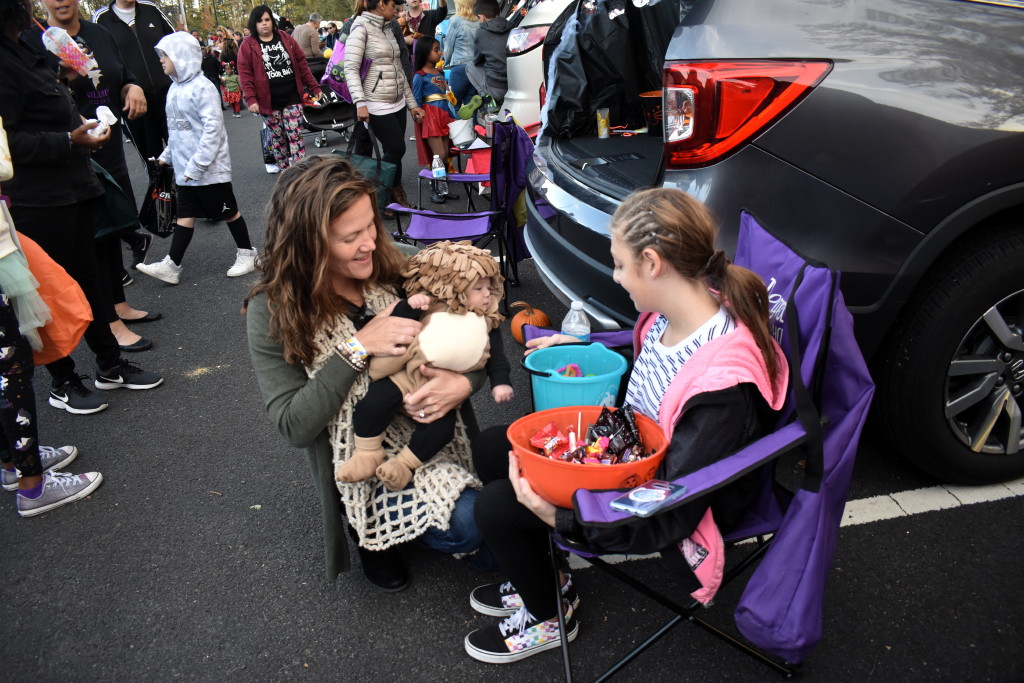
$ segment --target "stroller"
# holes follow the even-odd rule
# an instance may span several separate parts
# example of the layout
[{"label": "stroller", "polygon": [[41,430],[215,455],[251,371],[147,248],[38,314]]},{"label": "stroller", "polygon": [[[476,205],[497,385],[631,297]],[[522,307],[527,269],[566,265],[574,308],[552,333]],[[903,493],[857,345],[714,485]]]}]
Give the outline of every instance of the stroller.
[{"label": "stroller", "polygon": [[355,109],[354,105],[343,100],[328,89],[325,89],[322,103],[315,104],[303,103],[303,110],[304,128],[309,132],[314,132],[318,134],[314,141],[314,145],[319,148],[328,146],[327,132],[332,131],[340,133],[346,143],[350,140],[356,119]]}]

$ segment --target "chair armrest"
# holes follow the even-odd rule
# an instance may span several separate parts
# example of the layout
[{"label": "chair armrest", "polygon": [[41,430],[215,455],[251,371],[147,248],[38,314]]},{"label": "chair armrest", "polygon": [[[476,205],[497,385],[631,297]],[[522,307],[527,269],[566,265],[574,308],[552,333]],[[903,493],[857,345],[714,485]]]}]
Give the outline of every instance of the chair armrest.
[{"label": "chair armrest", "polygon": [[[797,420],[761,438],[729,456],[673,481],[687,487],[687,493],[676,502],[659,510],[656,515],[714,491],[736,480],[760,466],[791,450],[805,441],[808,436],[802,424]],[[573,496],[577,520],[582,524],[610,524],[634,517],[628,513],[612,509],[609,503],[622,494],[622,490],[595,491],[578,489]]]},{"label": "chair armrest", "polygon": [[500,214],[501,212],[491,210],[467,213],[441,213],[424,209],[416,209],[409,207],[405,207],[396,203],[392,203],[385,208],[398,213],[421,216],[427,218],[457,221],[462,220],[469,220],[477,218],[491,216]]},{"label": "chair armrest", "polygon": [[[488,182],[492,179],[489,174],[476,174],[454,173],[450,173],[446,175],[447,182],[464,183],[473,183]],[[428,169],[421,169],[417,177],[422,180],[433,180],[432,172]]]}]

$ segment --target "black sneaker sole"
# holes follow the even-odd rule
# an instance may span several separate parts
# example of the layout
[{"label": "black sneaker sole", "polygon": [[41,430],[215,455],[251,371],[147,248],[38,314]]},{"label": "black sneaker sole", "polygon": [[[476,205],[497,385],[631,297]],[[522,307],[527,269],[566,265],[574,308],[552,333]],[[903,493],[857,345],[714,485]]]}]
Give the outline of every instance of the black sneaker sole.
[{"label": "black sneaker sole", "polygon": [[75,408],[68,403],[52,396],[50,396],[48,400],[49,404],[54,407],[60,409],[65,410],[70,413],[79,415],[92,414],[105,410],[110,405],[106,403],[94,408]]}]

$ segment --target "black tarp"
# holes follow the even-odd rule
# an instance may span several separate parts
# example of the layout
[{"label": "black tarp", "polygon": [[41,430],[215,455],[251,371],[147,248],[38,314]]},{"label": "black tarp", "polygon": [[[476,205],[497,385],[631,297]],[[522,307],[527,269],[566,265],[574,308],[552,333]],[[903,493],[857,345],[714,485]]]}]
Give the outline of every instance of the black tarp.
[{"label": "black tarp", "polygon": [[543,46],[546,78],[552,75],[551,60],[555,61],[555,82],[547,78],[548,94],[547,123],[544,134],[558,139],[596,133],[595,111],[599,108],[608,107],[611,125],[638,128],[645,124],[639,93],[651,90],[660,90],[662,86],[661,72],[668,43],[680,19],[682,9],[690,4],[684,0],[663,0],[656,4],[638,8],[627,0],[581,0],[570,5],[551,26]]}]

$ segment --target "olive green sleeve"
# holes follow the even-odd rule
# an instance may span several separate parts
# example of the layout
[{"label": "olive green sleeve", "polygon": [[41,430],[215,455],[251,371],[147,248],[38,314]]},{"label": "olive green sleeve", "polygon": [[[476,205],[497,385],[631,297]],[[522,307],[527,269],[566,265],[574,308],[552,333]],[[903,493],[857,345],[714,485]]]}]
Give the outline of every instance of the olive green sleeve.
[{"label": "olive green sleeve", "polygon": [[250,351],[254,369],[267,411],[275,425],[290,444],[304,448],[310,446],[340,409],[358,375],[357,371],[336,355],[330,358],[314,377],[309,378],[303,365],[286,362],[283,357],[283,345],[269,335],[270,316],[265,295],[259,295],[249,302],[247,317],[247,328]]}]

